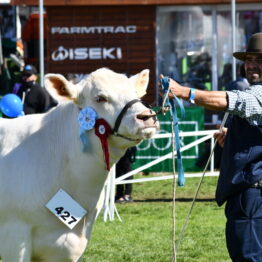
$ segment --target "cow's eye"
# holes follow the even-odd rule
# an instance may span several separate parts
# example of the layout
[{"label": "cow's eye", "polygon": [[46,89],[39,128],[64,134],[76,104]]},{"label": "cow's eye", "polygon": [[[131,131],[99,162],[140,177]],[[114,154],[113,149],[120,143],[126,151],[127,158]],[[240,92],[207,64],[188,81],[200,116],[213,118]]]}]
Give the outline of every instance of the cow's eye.
[{"label": "cow's eye", "polygon": [[107,102],[107,98],[105,96],[99,95],[96,100],[98,103],[103,103]]}]

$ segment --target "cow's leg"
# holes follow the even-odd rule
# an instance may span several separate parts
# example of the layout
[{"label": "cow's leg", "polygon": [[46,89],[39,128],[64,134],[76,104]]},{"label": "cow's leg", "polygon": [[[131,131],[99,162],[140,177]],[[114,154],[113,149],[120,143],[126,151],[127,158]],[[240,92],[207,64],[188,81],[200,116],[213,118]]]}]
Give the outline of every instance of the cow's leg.
[{"label": "cow's leg", "polygon": [[3,262],[30,262],[31,260],[32,249],[31,234],[31,228],[27,225],[18,221],[8,222],[5,226],[1,228],[1,254]]}]

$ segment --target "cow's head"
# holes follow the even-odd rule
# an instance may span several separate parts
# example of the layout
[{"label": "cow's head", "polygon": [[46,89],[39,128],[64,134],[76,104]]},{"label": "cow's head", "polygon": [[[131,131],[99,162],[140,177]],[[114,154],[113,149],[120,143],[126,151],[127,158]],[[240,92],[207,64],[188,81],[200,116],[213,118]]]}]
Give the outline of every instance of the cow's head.
[{"label": "cow's head", "polygon": [[112,135],[120,135],[120,140],[127,140],[124,144],[134,145],[143,139],[152,137],[159,126],[159,124],[155,117],[155,113],[146,107],[140,102],[139,98],[146,94],[146,91],[149,80],[149,70],[144,70],[138,74],[129,78],[122,74],[119,74],[105,68],[101,68],[92,73],[85,79],[75,85],[65,79],[62,75],[56,74],[47,74],[45,80],[45,85],[50,94],[58,101],[67,100],[72,100],[81,109],[88,107],[94,108],[97,113],[98,117],[106,120],[112,129]]}]

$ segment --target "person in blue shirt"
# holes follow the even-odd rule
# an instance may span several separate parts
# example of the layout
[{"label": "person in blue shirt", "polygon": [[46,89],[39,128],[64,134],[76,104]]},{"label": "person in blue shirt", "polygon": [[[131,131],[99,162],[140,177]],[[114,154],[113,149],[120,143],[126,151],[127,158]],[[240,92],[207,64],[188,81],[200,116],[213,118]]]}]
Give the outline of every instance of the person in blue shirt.
[{"label": "person in blue shirt", "polygon": [[229,82],[226,86],[226,90],[229,91],[236,90],[245,91],[250,85],[246,77],[245,69],[245,65],[244,63],[239,66],[239,75],[238,75],[236,80]]},{"label": "person in blue shirt", "polygon": [[226,226],[226,237],[228,252],[233,262],[262,262],[262,33],[256,33],[250,37],[246,52],[235,52],[233,55],[236,59],[243,60],[247,79],[250,85],[246,90],[242,91],[238,90],[226,91],[213,91],[195,90],[181,85],[171,79],[169,85],[174,95],[183,99],[193,102],[197,105],[202,106],[208,109],[228,112],[233,115],[229,123],[228,128],[214,134],[218,142],[223,148],[220,171],[219,177],[216,190],[216,202],[220,206],[226,203],[225,208],[225,214],[227,219]]}]

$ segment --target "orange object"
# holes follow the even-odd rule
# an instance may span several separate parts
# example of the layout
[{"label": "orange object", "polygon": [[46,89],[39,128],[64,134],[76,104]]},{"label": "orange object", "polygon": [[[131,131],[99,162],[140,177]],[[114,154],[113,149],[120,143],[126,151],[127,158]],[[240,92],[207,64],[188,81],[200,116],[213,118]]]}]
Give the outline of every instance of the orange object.
[{"label": "orange object", "polygon": [[[29,17],[27,22],[23,28],[22,33],[22,39],[26,42],[28,42],[30,40],[39,40],[39,14],[37,13],[32,13]],[[44,39],[46,39],[47,32],[46,15],[45,13],[44,15]]]}]

